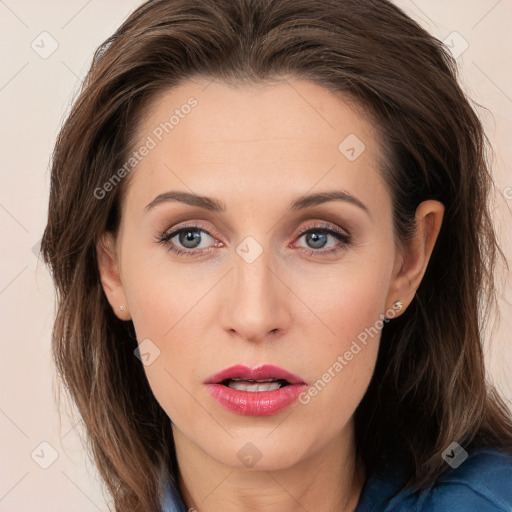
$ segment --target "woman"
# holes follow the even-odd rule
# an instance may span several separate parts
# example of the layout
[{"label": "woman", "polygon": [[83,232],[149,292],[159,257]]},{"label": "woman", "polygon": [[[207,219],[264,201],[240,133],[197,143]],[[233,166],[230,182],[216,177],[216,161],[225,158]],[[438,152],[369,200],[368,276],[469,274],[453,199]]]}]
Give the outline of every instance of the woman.
[{"label": "woman", "polygon": [[48,223],[41,246],[59,292],[53,344],[57,366],[85,422],[94,457],[119,511],[369,511],[510,510],[512,506],[512,419],[505,403],[486,382],[481,343],[482,324],[494,300],[493,269],[500,254],[488,206],[492,183],[485,159],[485,138],[479,120],[456,82],[454,61],[437,41],[390,2],[382,0],[157,0],[144,3],[98,50],[83,89],[60,133],[54,154]]}]

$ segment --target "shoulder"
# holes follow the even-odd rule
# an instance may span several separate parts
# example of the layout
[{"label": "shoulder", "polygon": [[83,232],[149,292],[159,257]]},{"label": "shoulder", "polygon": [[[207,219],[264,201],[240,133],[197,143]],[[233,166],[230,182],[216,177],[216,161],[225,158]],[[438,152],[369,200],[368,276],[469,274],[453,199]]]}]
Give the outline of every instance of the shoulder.
[{"label": "shoulder", "polygon": [[[478,449],[468,455],[467,459],[459,466],[455,468],[451,468],[442,475],[427,489],[421,492],[403,488],[399,484],[394,486],[388,481],[382,480],[374,481],[369,485],[374,489],[366,489],[367,494],[372,494],[372,504],[376,504],[376,497],[379,493],[378,488],[386,489],[387,493],[379,508],[383,512],[512,512],[512,456],[497,450],[489,449]],[[366,509],[362,502],[362,508],[356,511],[366,512]]]},{"label": "shoulder", "polygon": [[472,510],[484,512],[512,511],[512,456],[496,450],[482,449],[470,455],[459,467],[452,469],[443,476],[437,482],[423,498],[422,508],[417,509],[427,512],[431,511],[458,510]]}]

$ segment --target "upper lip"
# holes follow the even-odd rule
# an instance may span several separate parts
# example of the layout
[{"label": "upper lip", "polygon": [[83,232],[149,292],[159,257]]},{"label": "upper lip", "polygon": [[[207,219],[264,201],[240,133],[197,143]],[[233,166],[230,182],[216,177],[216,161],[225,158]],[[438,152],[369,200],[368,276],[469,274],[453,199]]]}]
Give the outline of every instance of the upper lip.
[{"label": "upper lip", "polygon": [[291,384],[305,384],[304,380],[300,377],[288,371],[273,365],[266,364],[255,367],[250,367],[242,365],[236,365],[225,369],[209,377],[205,382],[207,384],[217,384],[229,379],[254,380],[268,380],[272,379],[281,380],[285,380]]}]

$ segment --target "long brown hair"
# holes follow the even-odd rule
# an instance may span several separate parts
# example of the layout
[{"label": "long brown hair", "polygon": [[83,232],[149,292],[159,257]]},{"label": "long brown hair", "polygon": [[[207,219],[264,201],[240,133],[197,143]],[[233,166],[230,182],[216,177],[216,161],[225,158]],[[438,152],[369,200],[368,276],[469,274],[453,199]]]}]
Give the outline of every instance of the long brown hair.
[{"label": "long brown hair", "polygon": [[414,230],[414,213],[421,200],[437,199],[446,206],[444,221],[428,269],[409,309],[384,327],[374,377],[355,414],[357,451],[368,472],[373,470],[385,448],[395,447],[411,465],[410,485],[423,486],[434,481],[446,468],[440,453],[454,440],[469,451],[483,445],[512,452],[512,422],[510,412],[493,388],[486,384],[482,344],[482,321],[496,301],[493,270],[501,256],[490,217],[492,182],[486,159],[487,142],[480,122],[457,82],[455,62],[442,44],[387,0],[155,0],[142,4],[97,51],[81,92],[58,137],[53,156],[48,221],[42,243],[42,252],[52,272],[57,290],[57,311],[52,340],[55,363],[84,421],[96,463],[119,511],[159,511],[160,478],[163,472],[176,483],[177,469],[170,420],[154,398],[140,362],[133,353],[137,345],[132,322],[122,322],[114,315],[101,287],[95,246],[102,232],[117,230],[127,178],[99,199],[96,193],[126,161],[137,125],[149,101],[159,93],[197,75],[240,85],[290,76],[306,79],[353,100],[375,121],[385,156],[382,172],[393,199],[396,242],[404,245]]}]

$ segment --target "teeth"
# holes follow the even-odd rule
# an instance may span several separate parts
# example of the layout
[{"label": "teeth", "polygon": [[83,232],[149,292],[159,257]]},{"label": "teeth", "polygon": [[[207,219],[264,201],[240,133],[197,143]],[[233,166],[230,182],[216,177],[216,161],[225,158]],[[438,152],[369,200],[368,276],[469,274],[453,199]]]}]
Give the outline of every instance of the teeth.
[{"label": "teeth", "polygon": [[253,392],[262,392],[276,390],[280,388],[281,384],[276,381],[252,381],[230,380],[227,385],[231,388],[242,391]]},{"label": "teeth", "polygon": [[250,379],[232,378],[234,379],[229,379],[234,381],[251,382],[263,383],[272,382],[276,382],[279,380],[277,379],[262,379],[258,380],[254,379]]}]

